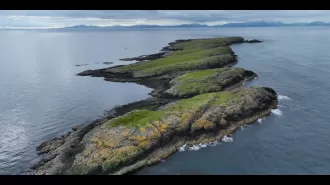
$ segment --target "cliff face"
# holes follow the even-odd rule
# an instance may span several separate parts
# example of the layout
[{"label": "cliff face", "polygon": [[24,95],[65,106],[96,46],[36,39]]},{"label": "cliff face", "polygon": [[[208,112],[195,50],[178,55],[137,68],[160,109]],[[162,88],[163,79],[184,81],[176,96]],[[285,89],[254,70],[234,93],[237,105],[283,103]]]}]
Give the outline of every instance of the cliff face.
[{"label": "cliff face", "polygon": [[206,142],[216,141],[233,132],[242,125],[252,123],[258,119],[267,115],[276,107],[278,102],[276,93],[272,88],[260,87],[241,88],[242,83],[246,80],[251,80],[257,76],[254,72],[240,68],[227,67],[236,63],[236,57],[228,45],[236,43],[241,43],[245,40],[240,37],[231,37],[229,38],[199,39],[193,40],[179,40],[164,48],[162,53],[149,56],[142,56],[133,58],[134,60],[144,58],[153,59],[149,61],[145,61],[125,66],[119,66],[97,70],[89,70],[78,74],[101,77],[111,81],[134,82],[154,88],[155,90],[152,94],[155,98],[115,108],[103,119],[76,127],[71,133],[44,143],[36,149],[41,153],[48,153],[49,157],[41,161],[35,167],[35,174],[124,174],[158,162],[174,153],[183,145],[191,145]]}]

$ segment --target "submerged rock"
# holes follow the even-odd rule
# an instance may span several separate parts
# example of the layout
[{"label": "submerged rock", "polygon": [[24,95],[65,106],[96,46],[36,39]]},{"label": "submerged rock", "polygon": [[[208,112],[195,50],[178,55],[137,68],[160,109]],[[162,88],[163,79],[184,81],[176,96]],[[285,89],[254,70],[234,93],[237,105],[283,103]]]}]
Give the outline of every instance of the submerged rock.
[{"label": "submerged rock", "polygon": [[253,40],[247,40],[244,42],[249,43],[261,43],[262,41],[255,39],[251,39]]},{"label": "submerged rock", "polygon": [[110,65],[114,63],[112,62],[103,62],[103,64],[105,64]]}]

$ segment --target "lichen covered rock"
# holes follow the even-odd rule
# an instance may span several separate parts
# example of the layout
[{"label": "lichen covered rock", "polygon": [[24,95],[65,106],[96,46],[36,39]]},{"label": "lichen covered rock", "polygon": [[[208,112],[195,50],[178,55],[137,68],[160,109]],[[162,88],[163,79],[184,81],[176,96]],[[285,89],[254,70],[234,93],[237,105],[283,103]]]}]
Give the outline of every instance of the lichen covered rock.
[{"label": "lichen covered rock", "polygon": [[[275,108],[277,103],[277,94],[267,88],[248,88],[241,90],[228,92],[212,93],[207,93],[178,101],[155,111],[145,110],[135,110],[118,117],[109,120],[98,126],[84,136],[80,144],[84,146],[82,150],[75,155],[71,166],[64,171],[59,169],[52,171],[60,171],[65,174],[109,174],[126,173],[144,166],[153,164],[175,152],[179,148],[178,143],[182,144],[187,141],[203,136],[203,140],[215,140],[215,135],[220,131],[224,131],[231,126],[250,123],[259,118],[259,113],[264,112],[270,112],[270,109]],[[46,173],[50,169],[42,170],[36,172],[40,174]],[[61,165],[53,165],[49,168],[60,168]],[[55,158],[60,158],[60,154]]]}]

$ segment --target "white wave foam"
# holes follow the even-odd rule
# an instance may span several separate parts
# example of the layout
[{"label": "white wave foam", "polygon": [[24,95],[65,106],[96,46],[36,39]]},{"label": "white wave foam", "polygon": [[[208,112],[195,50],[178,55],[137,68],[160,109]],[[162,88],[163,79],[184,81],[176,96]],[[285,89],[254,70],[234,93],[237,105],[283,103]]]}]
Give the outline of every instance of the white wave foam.
[{"label": "white wave foam", "polygon": [[197,145],[193,145],[193,146],[188,148],[189,151],[196,151],[200,149],[201,147]]},{"label": "white wave foam", "polygon": [[259,121],[257,122],[261,124],[262,123],[262,119],[260,117],[257,121]]},{"label": "white wave foam", "polygon": [[180,153],[181,152],[185,151],[185,150],[187,147],[187,145],[185,144],[179,148]]},{"label": "white wave foam", "polygon": [[233,138],[226,136],[225,135],[222,139],[222,142],[233,142]]},{"label": "white wave foam", "polygon": [[283,95],[278,95],[278,99],[281,100],[290,100],[292,99],[287,96]]},{"label": "white wave foam", "polygon": [[192,147],[188,147],[188,150],[191,151],[196,151],[202,148],[204,148],[208,146],[209,145],[211,144],[209,143],[201,143],[197,145],[193,145]]},{"label": "white wave foam", "polygon": [[271,112],[276,115],[281,116],[282,116],[282,111],[279,109],[272,109]]},{"label": "white wave foam", "polygon": [[203,143],[201,143],[197,145],[194,145],[190,147],[185,144],[179,148],[180,153],[181,152],[186,151],[197,151],[202,148],[205,148],[209,146],[215,146],[219,144],[222,144],[217,141],[213,141],[215,142]]},{"label": "white wave foam", "polygon": [[[201,149],[202,148],[204,148],[210,146],[215,146],[219,144],[222,144],[217,141],[215,141],[213,142],[206,143],[202,143],[195,145],[194,145],[190,147],[185,144],[179,148],[179,152],[188,151],[197,151]],[[221,141],[224,142],[233,142],[233,138],[232,138],[228,136],[224,136]]]},{"label": "white wave foam", "polygon": [[220,143],[217,141],[213,141],[215,142],[211,142],[210,141],[209,146],[215,146]]}]

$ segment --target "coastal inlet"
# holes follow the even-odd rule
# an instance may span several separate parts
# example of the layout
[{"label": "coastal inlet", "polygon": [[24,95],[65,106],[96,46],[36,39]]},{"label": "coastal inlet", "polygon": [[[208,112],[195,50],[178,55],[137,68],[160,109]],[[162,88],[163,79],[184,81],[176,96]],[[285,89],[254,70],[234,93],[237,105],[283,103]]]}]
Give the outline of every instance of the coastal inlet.
[{"label": "coastal inlet", "polygon": [[128,65],[123,65],[95,70],[88,70],[77,74],[81,76],[103,77],[106,81],[119,82],[133,82],[155,89],[151,92],[152,98],[114,108],[104,118],[75,127],[73,131],[63,136],[43,143],[37,148],[38,154],[46,154],[45,158],[32,167],[37,174],[127,174],[149,165],[155,164],[175,153],[182,146],[192,146],[196,144],[217,141],[232,133],[243,125],[250,124],[268,115],[277,107],[278,101],[277,93],[273,89],[266,87],[242,87],[245,81],[254,79],[257,75],[252,71],[246,69],[232,67],[239,61],[229,45],[234,44],[255,43],[262,42],[257,40],[246,41],[241,37],[228,37],[224,38],[217,38],[178,40],[163,48],[160,53],[131,58],[121,59],[126,61],[135,60],[140,62]]}]

